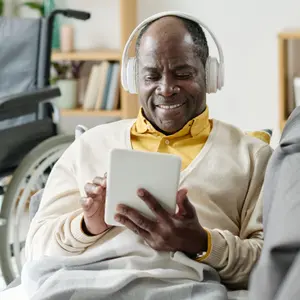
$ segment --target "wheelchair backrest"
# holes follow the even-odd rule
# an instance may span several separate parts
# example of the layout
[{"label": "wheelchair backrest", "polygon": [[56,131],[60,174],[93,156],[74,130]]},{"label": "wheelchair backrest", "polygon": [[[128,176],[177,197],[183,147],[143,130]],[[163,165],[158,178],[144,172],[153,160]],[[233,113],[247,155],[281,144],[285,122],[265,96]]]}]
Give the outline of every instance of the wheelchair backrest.
[{"label": "wheelchair backrest", "polygon": [[0,81],[0,98],[11,95],[35,90],[37,88],[37,84],[40,49],[41,29],[41,19],[19,18],[14,18],[0,17]]},{"label": "wheelchair backrest", "polygon": [[51,88],[48,84],[49,80],[46,70],[45,55],[51,56],[48,50],[51,42],[47,40],[47,25],[44,19],[30,18],[15,18],[0,17],[0,143],[6,147],[1,147],[0,152],[0,178],[3,174],[11,172],[20,162],[28,152],[44,140],[57,134],[57,127],[53,120],[53,110],[54,106],[48,102],[55,98],[48,98],[51,96],[57,97],[61,93],[51,93]]}]

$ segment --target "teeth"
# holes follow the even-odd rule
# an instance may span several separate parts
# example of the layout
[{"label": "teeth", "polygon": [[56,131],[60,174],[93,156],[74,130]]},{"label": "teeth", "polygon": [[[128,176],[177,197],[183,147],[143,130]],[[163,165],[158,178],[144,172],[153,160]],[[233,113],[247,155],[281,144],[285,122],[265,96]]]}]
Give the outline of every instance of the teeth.
[{"label": "teeth", "polygon": [[165,109],[172,109],[180,107],[182,104],[176,104],[174,105],[159,105],[160,108]]}]

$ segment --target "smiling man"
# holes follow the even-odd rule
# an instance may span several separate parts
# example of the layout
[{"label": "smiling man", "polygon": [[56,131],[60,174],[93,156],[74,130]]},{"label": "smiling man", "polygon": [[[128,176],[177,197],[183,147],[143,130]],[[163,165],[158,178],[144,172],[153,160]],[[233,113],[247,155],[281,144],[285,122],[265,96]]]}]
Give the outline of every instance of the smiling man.
[{"label": "smiling man", "polygon": [[[53,264],[42,274],[44,264],[38,263],[32,274],[46,278],[56,294],[66,298],[66,289],[90,300],[95,292],[98,299],[128,299],[145,299],[145,292],[161,300],[171,293],[172,299],[193,299],[200,296],[211,296],[206,299],[227,299],[226,292],[218,280],[230,288],[246,288],[249,275],[260,254],[263,242],[261,190],[266,166],[272,151],[268,144],[256,138],[247,135],[237,128],[223,122],[210,119],[206,99],[206,75],[205,66],[209,52],[205,36],[200,26],[191,20],[173,16],[165,16],[147,25],[139,34],[136,45],[138,69],[138,87],[141,109],[136,120],[124,120],[95,127],[84,134],[70,146],[52,170],[45,189],[40,208],[31,224],[26,245],[28,264],[45,256],[62,258],[62,262]],[[140,197],[157,215],[157,222],[150,221],[133,209],[120,205],[115,218],[126,227],[109,227],[104,221],[106,179],[103,175],[107,170],[108,156],[111,148],[123,148],[176,154],[182,158],[182,184],[177,196],[178,212],[174,215],[168,214],[159,204],[159,199],[155,199],[145,190],[136,191]],[[45,285],[38,285],[40,298],[50,293],[50,289]],[[68,279],[72,277],[72,285],[68,286]],[[77,278],[75,270],[81,270]],[[65,268],[69,271],[63,276]]]},{"label": "smiling man", "polygon": [[208,46],[203,32],[200,27],[193,25],[192,21],[186,20],[178,20],[174,24],[174,17],[165,17],[151,25],[146,26],[142,31],[137,41],[136,48],[138,64],[139,82],[139,96],[145,117],[158,131],[168,135],[173,134],[183,128],[189,121],[198,116],[206,109],[206,95],[205,82],[206,78],[205,69],[205,65],[208,54]]}]

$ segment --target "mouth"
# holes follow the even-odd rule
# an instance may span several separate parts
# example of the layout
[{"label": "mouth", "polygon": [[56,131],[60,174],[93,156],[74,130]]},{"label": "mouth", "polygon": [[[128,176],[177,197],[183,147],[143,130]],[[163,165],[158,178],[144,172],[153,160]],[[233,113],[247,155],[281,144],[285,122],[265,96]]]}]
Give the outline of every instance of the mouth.
[{"label": "mouth", "polygon": [[179,108],[185,104],[186,103],[182,103],[180,104],[161,105],[157,105],[158,108],[165,110],[173,110]]}]

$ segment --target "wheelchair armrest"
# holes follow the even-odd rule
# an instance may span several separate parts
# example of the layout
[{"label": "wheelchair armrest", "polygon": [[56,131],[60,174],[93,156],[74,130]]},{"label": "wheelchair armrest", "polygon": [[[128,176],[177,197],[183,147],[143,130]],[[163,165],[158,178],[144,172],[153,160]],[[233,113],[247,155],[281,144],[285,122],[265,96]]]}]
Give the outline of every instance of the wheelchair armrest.
[{"label": "wheelchair armrest", "polygon": [[21,93],[15,94],[1,98],[0,99],[0,111],[4,110],[5,111],[9,111],[26,107],[30,106],[35,105],[46,100],[55,98],[61,96],[60,89],[56,87],[45,87],[47,88],[38,89],[38,90]]}]

